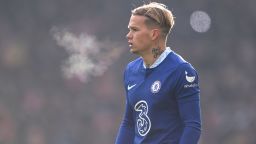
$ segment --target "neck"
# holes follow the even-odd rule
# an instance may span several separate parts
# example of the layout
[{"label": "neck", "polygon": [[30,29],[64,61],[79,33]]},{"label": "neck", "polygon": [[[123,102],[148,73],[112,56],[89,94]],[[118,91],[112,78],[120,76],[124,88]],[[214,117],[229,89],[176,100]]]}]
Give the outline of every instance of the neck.
[{"label": "neck", "polygon": [[153,66],[153,64],[159,57],[164,51],[166,48],[166,47],[164,44],[163,46],[153,47],[152,47],[148,53],[148,54],[143,55],[142,57],[146,67],[149,68],[152,64]]}]

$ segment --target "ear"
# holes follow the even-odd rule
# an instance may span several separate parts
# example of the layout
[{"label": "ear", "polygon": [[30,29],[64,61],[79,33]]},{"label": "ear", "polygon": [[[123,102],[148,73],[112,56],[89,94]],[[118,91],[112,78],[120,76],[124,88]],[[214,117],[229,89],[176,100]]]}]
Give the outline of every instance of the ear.
[{"label": "ear", "polygon": [[154,40],[158,39],[160,36],[160,29],[152,29],[151,34],[151,39]]}]

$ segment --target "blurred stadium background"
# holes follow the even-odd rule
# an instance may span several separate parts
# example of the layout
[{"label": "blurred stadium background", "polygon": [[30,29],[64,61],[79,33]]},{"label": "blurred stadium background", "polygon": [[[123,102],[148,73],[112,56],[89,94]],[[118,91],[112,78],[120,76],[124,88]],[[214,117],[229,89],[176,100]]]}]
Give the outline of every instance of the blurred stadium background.
[{"label": "blurred stadium background", "polygon": [[[129,48],[125,36],[128,30],[127,26],[130,15],[130,10],[143,2],[139,0],[123,1],[114,0],[0,0],[0,144],[113,144],[123,114],[125,101],[124,90],[122,86],[123,71],[127,63],[136,57],[129,53]],[[203,129],[200,144],[256,144],[256,138],[256,97],[255,93],[256,83],[256,11],[255,7],[256,1],[250,0],[223,0],[219,1],[209,0],[162,0],[173,12],[176,17],[176,24],[167,43],[174,50],[182,55],[193,64],[200,74],[201,98]],[[192,15],[201,10],[203,15]]]}]

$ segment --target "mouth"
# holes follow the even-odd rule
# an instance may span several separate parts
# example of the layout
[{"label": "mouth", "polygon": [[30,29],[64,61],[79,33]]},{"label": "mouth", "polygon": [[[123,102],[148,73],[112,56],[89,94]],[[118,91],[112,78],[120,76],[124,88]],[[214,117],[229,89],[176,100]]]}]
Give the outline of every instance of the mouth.
[{"label": "mouth", "polygon": [[133,45],[130,41],[129,43],[128,41],[129,47],[132,47]]}]

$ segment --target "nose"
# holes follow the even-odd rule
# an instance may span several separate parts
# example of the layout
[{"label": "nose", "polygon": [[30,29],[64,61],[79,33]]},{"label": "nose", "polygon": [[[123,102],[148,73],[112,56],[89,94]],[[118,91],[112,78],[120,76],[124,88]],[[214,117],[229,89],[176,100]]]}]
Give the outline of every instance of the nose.
[{"label": "nose", "polygon": [[131,32],[129,31],[126,36],[127,39],[131,39]]}]

